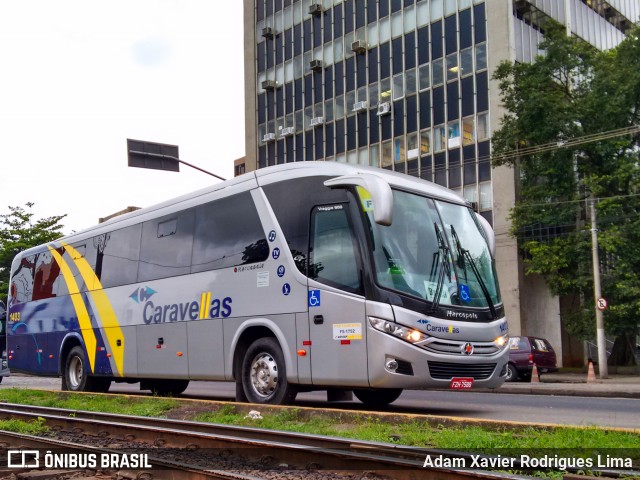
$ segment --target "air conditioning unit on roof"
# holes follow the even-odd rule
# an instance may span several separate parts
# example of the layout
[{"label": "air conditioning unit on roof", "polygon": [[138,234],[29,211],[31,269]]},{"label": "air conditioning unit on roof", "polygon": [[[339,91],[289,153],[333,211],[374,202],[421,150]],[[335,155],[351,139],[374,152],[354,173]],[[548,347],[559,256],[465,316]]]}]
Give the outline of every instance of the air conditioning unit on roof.
[{"label": "air conditioning unit on roof", "polygon": [[368,102],[366,101],[359,101],[354,104],[352,110],[354,112],[358,112],[362,111],[367,110],[368,106]]},{"label": "air conditioning unit on roof", "polygon": [[315,127],[323,124],[323,117],[321,116],[317,116],[319,117],[313,117],[310,122],[310,126]]},{"label": "air conditioning unit on roof", "polygon": [[295,127],[286,127],[281,130],[281,137],[285,137],[293,135],[295,132]]},{"label": "air conditioning unit on roof", "polygon": [[276,137],[277,136],[273,133],[267,133],[263,135],[262,141],[266,143],[266,142],[275,141]]},{"label": "air conditioning unit on roof", "polygon": [[264,80],[261,85],[263,90],[274,90],[277,86],[277,82],[274,80]]},{"label": "air conditioning unit on roof", "polygon": [[391,110],[391,106],[390,102],[383,102],[378,104],[377,115],[380,116],[384,115],[389,114]]},{"label": "air conditioning unit on roof", "polygon": [[351,43],[351,50],[356,53],[359,54],[365,53],[367,51],[368,47],[367,43],[363,40],[357,40]]}]

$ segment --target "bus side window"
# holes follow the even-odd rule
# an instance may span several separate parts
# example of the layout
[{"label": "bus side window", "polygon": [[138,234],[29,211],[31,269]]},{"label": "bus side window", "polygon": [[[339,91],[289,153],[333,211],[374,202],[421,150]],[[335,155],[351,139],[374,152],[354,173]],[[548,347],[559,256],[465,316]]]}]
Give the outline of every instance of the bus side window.
[{"label": "bus side window", "polygon": [[265,261],[269,255],[269,248],[261,222],[250,193],[245,192],[196,207],[196,223],[191,273]]},{"label": "bus side window", "polygon": [[346,205],[335,205],[315,208],[312,214],[312,228],[310,246],[310,254],[309,277],[324,283],[354,292],[360,290],[360,278],[356,258],[356,251],[352,232],[347,216]]},{"label": "bus side window", "polygon": [[[190,273],[195,217],[195,209],[191,208],[180,212],[144,222],[142,226],[142,238],[140,252],[140,259],[138,267],[138,282],[186,274]],[[173,219],[177,219],[175,229],[171,227]],[[159,236],[159,233],[164,233],[164,236]]]},{"label": "bus side window", "polygon": [[137,281],[138,263],[140,252],[140,244],[142,228],[142,224],[137,224],[92,238],[92,244],[95,249],[97,257],[95,271],[98,278],[104,288],[134,283]]}]

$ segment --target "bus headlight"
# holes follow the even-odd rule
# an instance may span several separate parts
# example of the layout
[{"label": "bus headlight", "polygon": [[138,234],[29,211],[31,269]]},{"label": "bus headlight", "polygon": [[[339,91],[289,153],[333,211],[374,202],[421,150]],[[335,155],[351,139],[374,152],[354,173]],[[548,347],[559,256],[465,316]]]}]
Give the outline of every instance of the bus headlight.
[{"label": "bus headlight", "polygon": [[413,344],[422,342],[428,338],[428,336],[418,330],[414,329],[373,317],[368,317],[370,323],[373,328],[379,331],[395,336]]},{"label": "bus headlight", "polygon": [[498,337],[494,340],[495,345],[500,349],[504,348],[508,345],[509,341],[509,336],[510,335],[506,334],[505,335]]}]

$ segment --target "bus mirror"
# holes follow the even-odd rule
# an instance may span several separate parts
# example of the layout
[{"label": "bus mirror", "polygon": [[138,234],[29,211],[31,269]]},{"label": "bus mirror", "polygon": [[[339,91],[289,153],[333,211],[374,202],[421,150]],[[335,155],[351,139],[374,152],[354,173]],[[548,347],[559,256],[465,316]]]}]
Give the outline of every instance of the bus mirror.
[{"label": "bus mirror", "polygon": [[373,174],[365,173],[360,174],[346,175],[338,177],[325,181],[324,185],[330,188],[349,186],[359,186],[364,188],[370,193],[374,208],[373,209],[374,219],[377,224],[388,226],[392,224],[393,196],[391,188],[388,183],[381,178]]},{"label": "bus mirror", "polygon": [[490,224],[481,214],[475,213],[476,216],[485,233],[488,243],[489,248],[492,256],[495,257],[496,245],[495,234],[493,229]]}]

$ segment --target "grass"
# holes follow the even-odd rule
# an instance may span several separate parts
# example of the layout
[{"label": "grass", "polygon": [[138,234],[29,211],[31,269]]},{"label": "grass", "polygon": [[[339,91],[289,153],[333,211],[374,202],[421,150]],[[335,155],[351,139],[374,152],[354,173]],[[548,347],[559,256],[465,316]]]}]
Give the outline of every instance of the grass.
[{"label": "grass", "polygon": [[[476,423],[469,425],[464,422],[413,416],[393,415],[380,416],[334,410],[316,411],[296,408],[258,407],[262,418],[253,419],[247,414],[254,406],[243,404],[208,403],[155,397],[132,397],[82,394],[16,389],[0,390],[0,402],[6,402],[154,417],[169,417],[224,424],[229,424],[391,443],[428,448],[508,455],[548,455],[561,454],[577,457],[592,456],[608,448],[626,452],[624,456],[632,458],[637,466],[640,458],[640,433],[595,427],[547,427],[503,425],[499,423]],[[0,422],[0,430],[22,431],[26,433],[41,431],[46,428],[42,422],[29,423],[10,420]]]},{"label": "grass", "polygon": [[29,422],[15,419],[0,420],[0,430],[28,435],[40,435],[48,430],[45,420],[42,418],[38,418],[37,420]]}]

